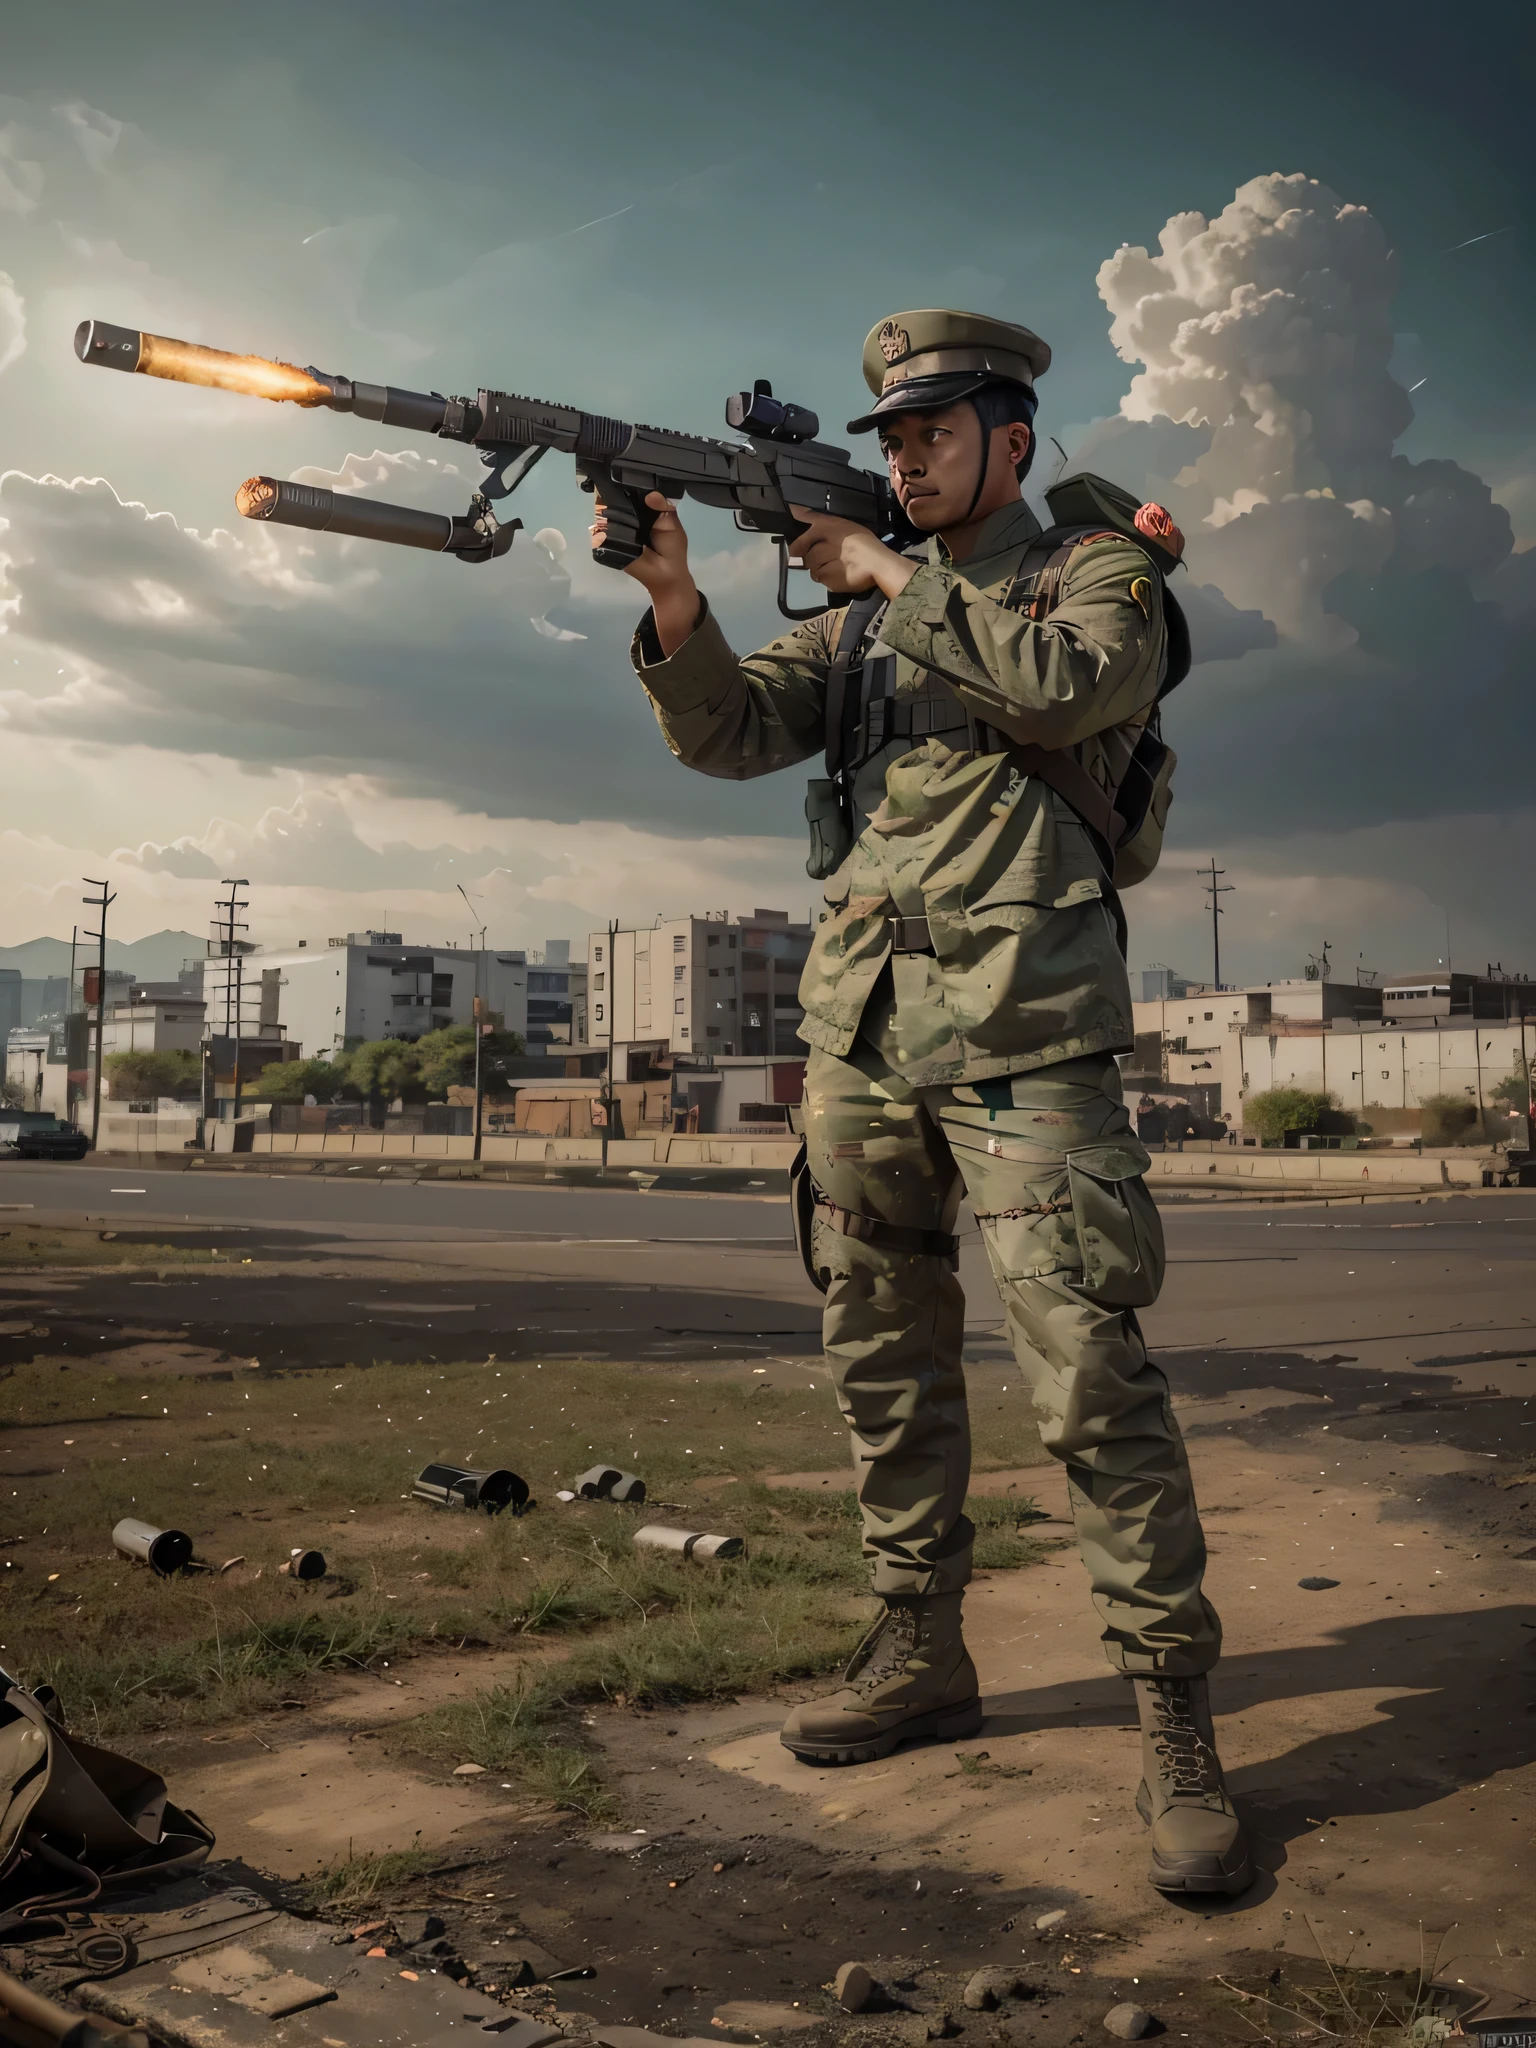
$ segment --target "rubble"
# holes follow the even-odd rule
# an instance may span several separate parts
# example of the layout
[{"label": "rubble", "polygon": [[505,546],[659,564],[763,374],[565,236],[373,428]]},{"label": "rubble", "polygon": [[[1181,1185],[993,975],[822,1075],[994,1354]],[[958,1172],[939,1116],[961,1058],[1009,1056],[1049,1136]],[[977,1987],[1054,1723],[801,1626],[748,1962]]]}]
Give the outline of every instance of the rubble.
[{"label": "rubble", "polygon": [[846,2012],[859,2013],[870,2009],[880,1995],[880,1987],[873,1975],[863,1963],[847,1962],[839,1969],[833,1983],[834,1996]]},{"label": "rubble", "polygon": [[1122,2003],[1112,2008],[1103,2021],[1104,2028],[1115,2037],[1124,2040],[1137,2040],[1146,2035],[1154,2025],[1153,2016],[1143,2008],[1133,2003]]},{"label": "rubble", "polygon": [[1017,1995],[1022,1985],[1018,1972],[1006,1967],[984,1967],[974,1972],[964,1988],[963,2001],[968,2010],[994,2011],[1003,1999]]}]

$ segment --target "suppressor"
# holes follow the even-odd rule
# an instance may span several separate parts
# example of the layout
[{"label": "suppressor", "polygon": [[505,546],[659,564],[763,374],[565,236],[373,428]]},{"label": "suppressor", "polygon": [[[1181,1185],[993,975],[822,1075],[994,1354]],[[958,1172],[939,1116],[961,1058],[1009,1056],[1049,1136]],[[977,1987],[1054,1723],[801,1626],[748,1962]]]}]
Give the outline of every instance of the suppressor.
[{"label": "suppressor", "polygon": [[430,512],[422,509],[336,493],[327,488],[255,475],[240,486],[235,499],[237,510],[246,518],[440,552],[483,544],[483,538],[468,519]]}]

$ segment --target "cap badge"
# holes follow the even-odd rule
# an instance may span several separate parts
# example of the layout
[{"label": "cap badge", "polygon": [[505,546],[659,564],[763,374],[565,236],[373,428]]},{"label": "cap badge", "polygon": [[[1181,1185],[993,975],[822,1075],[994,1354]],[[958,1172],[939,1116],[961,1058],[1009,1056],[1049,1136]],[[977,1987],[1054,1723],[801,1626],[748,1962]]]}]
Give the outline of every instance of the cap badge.
[{"label": "cap badge", "polygon": [[910,353],[910,339],[906,329],[891,318],[885,321],[878,331],[877,339],[880,350],[887,364],[893,364]]}]

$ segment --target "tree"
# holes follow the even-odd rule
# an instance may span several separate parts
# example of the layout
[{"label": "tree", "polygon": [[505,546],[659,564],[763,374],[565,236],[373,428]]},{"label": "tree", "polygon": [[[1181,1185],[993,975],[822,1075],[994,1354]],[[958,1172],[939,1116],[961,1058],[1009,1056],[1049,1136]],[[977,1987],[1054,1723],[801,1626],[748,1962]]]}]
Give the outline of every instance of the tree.
[{"label": "tree", "polygon": [[339,1099],[346,1077],[343,1065],[320,1059],[268,1063],[260,1071],[248,1091],[253,1098],[274,1103],[301,1104],[311,1095],[321,1104]]},{"label": "tree", "polygon": [[1427,1097],[1420,1103],[1421,1143],[1432,1146],[1448,1146],[1478,1141],[1481,1134],[1476,1128],[1480,1120],[1476,1104],[1470,1097],[1462,1095],[1439,1094]]},{"label": "tree", "polygon": [[405,1040],[385,1039],[363,1042],[344,1053],[342,1061],[345,1081],[363,1098],[372,1103],[384,1102],[419,1091],[423,1085],[417,1043]]},{"label": "tree", "polygon": [[183,1098],[197,1095],[201,1085],[201,1064],[199,1055],[187,1050],[130,1050],[107,1055],[102,1065],[110,1098],[116,1100],[147,1100],[167,1096]]},{"label": "tree", "polygon": [[[416,1042],[422,1084],[429,1096],[445,1096],[449,1088],[473,1086],[475,1069],[474,1028],[459,1024],[430,1033]],[[482,1039],[482,1075],[505,1059],[522,1056],[526,1048],[522,1036],[514,1032],[496,1028]]]},{"label": "tree", "polygon": [[[1332,1094],[1280,1086],[1247,1098],[1243,1106],[1245,1128],[1254,1131],[1264,1143],[1282,1142],[1285,1135],[1292,1132],[1320,1133],[1339,1122],[1339,1112]],[[1350,1118],[1348,1128],[1353,1131],[1353,1122]]]},{"label": "tree", "polygon": [[1523,1068],[1518,1068],[1487,1091],[1487,1098],[1492,1103],[1501,1105],[1513,1115],[1526,1116],[1531,1091]]}]

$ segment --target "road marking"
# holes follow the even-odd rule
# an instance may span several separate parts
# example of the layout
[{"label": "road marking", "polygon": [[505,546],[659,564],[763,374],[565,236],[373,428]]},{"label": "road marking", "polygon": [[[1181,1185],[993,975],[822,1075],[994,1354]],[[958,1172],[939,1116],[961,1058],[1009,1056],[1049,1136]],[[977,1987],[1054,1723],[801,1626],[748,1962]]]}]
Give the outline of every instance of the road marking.
[{"label": "road marking", "polygon": [[142,1195],[148,1193],[145,1188],[112,1188],[108,1191],[114,1195]]}]

